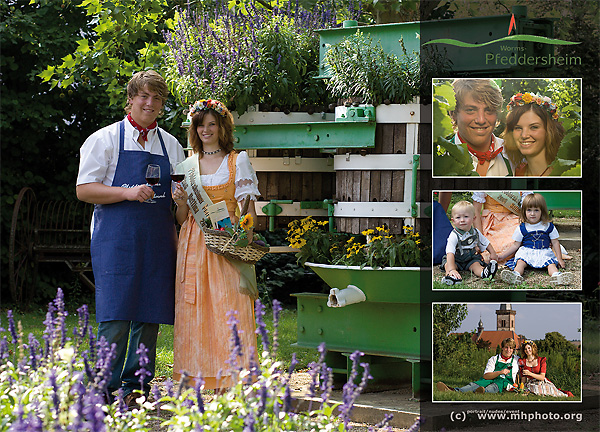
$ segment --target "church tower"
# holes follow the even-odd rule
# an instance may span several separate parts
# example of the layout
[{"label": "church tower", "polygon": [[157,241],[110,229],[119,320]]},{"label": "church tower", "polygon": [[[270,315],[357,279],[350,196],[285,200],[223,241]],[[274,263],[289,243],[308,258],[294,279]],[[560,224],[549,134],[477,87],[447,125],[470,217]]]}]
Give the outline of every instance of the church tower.
[{"label": "church tower", "polygon": [[515,319],[516,311],[512,309],[511,304],[501,304],[499,310],[496,310],[497,320],[497,331],[515,331]]}]

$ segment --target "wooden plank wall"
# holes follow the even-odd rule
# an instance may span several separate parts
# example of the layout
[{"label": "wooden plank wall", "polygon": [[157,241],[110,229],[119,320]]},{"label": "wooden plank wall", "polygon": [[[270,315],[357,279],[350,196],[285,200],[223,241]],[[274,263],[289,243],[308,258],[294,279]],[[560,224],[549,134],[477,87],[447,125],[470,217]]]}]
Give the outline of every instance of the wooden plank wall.
[{"label": "wooden plank wall", "polygon": [[[259,190],[261,194],[260,200],[268,201],[273,200],[314,201],[322,201],[326,199],[332,199],[335,191],[335,173],[289,172],[258,172]],[[287,150],[291,165],[295,163],[294,158],[298,156],[308,158],[329,157],[316,149]],[[285,150],[257,150],[257,157],[283,157]],[[275,220],[275,228],[287,228],[288,223],[295,218],[277,216]],[[268,229],[268,218],[263,216],[258,218],[256,225],[258,230]]]},{"label": "wooden plank wall", "polygon": [[[336,172],[336,187],[335,200],[346,202],[404,202],[404,194],[405,170],[354,171],[345,170]],[[376,124],[375,147],[370,149],[338,149],[338,155],[353,154],[406,154],[406,124]],[[395,218],[336,218],[336,227],[338,231],[357,234],[367,229],[386,224],[392,233],[402,233],[403,219]]]}]

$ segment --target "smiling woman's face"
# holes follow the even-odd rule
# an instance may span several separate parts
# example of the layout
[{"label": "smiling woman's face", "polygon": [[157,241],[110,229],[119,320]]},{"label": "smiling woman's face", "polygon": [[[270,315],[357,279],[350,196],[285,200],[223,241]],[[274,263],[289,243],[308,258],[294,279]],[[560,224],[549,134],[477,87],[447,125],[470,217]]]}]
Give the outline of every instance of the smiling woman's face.
[{"label": "smiling woman's face", "polygon": [[541,153],[545,154],[545,145],[546,133],[543,120],[536,114],[530,110],[521,115],[514,128],[512,134],[518,149],[523,156],[527,158],[536,156]]}]

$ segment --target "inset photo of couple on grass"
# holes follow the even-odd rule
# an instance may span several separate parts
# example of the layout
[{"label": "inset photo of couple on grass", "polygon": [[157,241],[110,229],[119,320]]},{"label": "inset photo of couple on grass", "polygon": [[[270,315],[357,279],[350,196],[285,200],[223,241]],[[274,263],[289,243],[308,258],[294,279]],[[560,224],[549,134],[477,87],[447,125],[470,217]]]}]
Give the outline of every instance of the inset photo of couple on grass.
[{"label": "inset photo of couple on grass", "polygon": [[581,191],[558,191],[532,190],[523,191],[434,191],[432,211],[433,237],[432,241],[433,289],[508,290],[552,290],[559,289],[582,290],[582,278]]},{"label": "inset photo of couple on grass", "polygon": [[581,78],[505,78],[501,79],[483,78],[444,78],[432,80],[433,91],[432,117],[433,129],[433,177],[479,176],[489,177],[581,177],[581,100]]},{"label": "inset photo of couple on grass", "polygon": [[433,402],[505,402],[513,404],[517,402],[580,402],[582,385],[581,363],[583,347],[582,338],[588,342],[593,335],[582,335],[582,307],[580,303],[434,303],[432,307],[433,335],[432,356]]}]

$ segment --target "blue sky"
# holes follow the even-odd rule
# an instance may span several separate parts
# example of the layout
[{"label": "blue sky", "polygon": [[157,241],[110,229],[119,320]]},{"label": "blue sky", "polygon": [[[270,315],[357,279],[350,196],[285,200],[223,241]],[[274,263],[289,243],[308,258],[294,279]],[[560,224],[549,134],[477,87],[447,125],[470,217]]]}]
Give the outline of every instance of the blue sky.
[{"label": "blue sky", "polygon": [[[570,340],[581,340],[581,334],[577,331],[582,327],[581,320],[581,305],[574,303],[512,303],[512,309],[517,312],[515,318],[515,330],[519,335],[523,335],[530,339],[543,339],[548,332],[557,331]],[[480,316],[484,326],[484,330],[496,330],[496,311],[499,307],[500,303],[479,303],[477,304],[468,304],[468,315],[457,332],[473,331],[477,328]]]}]

